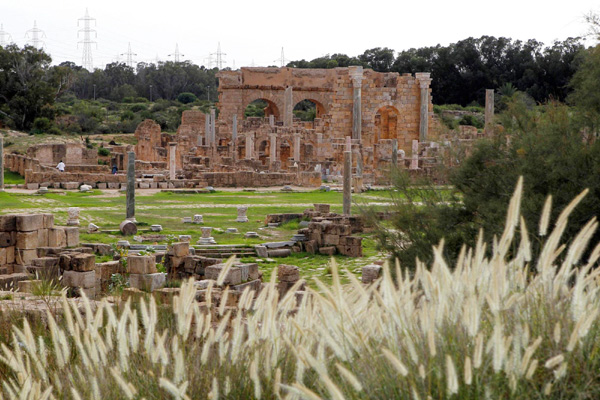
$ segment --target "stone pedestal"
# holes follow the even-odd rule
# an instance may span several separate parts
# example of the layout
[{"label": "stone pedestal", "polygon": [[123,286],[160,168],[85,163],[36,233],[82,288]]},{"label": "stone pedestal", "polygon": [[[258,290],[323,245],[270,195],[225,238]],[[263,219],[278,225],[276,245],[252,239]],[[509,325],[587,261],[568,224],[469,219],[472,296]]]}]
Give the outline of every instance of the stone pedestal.
[{"label": "stone pedestal", "polygon": [[169,144],[169,179],[171,180],[175,180],[176,178],[176,152],[177,144],[178,143],[172,142],[170,143]]},{"label": "stone pedestal", "polygon": [[397,139],[394,139],[392,142],[392,153],[391,157],[392,165],[393,167],[397,167],[398,163],[398,143]]},{"label": "stone pedestal", "polygon": [[430,73],[416,73],[415,76],[419,83],[420,87],[420,125],[419,134],[420,134],[419,141],[427,141],[428,139],[429,106],[429,87],[431,82]]},{"label": "stone pedestal", "polygon": [[293,153],[294,161],[299,162],[300,162],[300,154],[301,142],[301,138],[299,134],[296,134],[294,137],[294,148]]},{"label": "stone pedestal", "polygon": [[202,234],[201,238],[197,241],[197,244],[202,245],[207,245],[216,244],[216,242],[212,236],[211,235],[213,227],[203,227],[201,228]]},{"label": "stone pedestal", "polygon": [[286,87],[284,94],[284,116],[283,121],[285,127],[291,127],[293,123],[293,106],[294,108],[292,87]]},{"label": "stone pedestal", "polygon": [[361,140],[362,120],[362,111],[361,107],[362,97],[361,91],[363,74],[363,68],[359,66],[352,66],[348,67],[351,80],[352,80],[353,90],[353,108],[352,139]]},{"label": "stone pedestal", "polygon": [[344,160],[343,183],[343,215],[351,215],[351,195],[352,161],[352,156],[350,151],[344,151]]},{"label": "stone pedestal", "polygon": [[494,107],[494,89],[486,89],[485,106],[485,120],[484,131],[486,136],[491,135],[493,132]]},{"label": "stone pedestal", "polygon": [[128,152],[127,180],[126,195],[126,219],[130,221],[135,222],[135,179],[136,181],[135,172],[135,152]]},{"label": "stone pedestal", "polygon": [[202,224],[203,222],[203,216],[198,214],[197,214],[193,216],[193,223],[196,224]]},{"label": "stone pedestal", "polygon": [[254,134],[250,133],[246,135],[246,159],[250,159],[254,158]]},{"label": "stone pedestal", "polygon": [[276,135],[272,134],[274,135],[270,135],[270,163],[272,164],[276,162],[277,160],[277,139]]},{"label": "stone pedestal", "polygon": [[79,218],[80,212],[80,208],[78,207],[71,207],[69,208],[68,209],[68,216],[67,225],[70,226],[78,226],[80,225]]},{"label": "stone pedestal", "polygon": [[0,191],[4,191],[4,172],[3,153],[3,138],[0,134]]},{"label": "stone pedestal", "polygon": [[216,111],[214,107],[212,107],[210,111],[210,116],[211,120],[210,127],[210,146],[215,146],[216,130],[215,124],[216,120]]},{"label": "stone pedestal", "polygon": [[247,211],[248,207],[246,206],[240,206],[238,207],[237,208],[237,217],[236,222],[240,222],[244,223],[249,221],[249,220],[246,214],[247,214]]},{"label": "stone pedestal", "polygon": [[417,140],[413,140],[412,143],[412,157],[410,167],[411,170],[415,170],[418,169],[418,160],[419,156],[418,155],[419,141]]}]

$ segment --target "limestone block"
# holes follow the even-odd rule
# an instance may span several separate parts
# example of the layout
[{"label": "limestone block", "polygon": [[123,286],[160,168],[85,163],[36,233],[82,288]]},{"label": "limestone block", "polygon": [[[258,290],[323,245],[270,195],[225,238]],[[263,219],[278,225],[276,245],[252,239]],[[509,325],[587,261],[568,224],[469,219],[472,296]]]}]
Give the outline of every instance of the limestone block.
[{"label": "limestone block", "polygon": [[7,290],[16,289],[19,281],[29,280],[29,275],[26,273],[13,273],[6,275],[0,275],[0,290]]},{"label": "limestone block", "polygon": [[326,246],[328,247],[323,247],[319,248],[319,253],[325,255],[332,256],[336,254],[337,250],[335,246]]},{"label": "limestone block", "polygon": [[18,291],[22,293],[32,293],[35,285],[39,285],[41,284],[41,280],[22,280],[17,283]]},{"label": "limestone block", "polygon": [[285,248],[281,249],[278,249],[268,250],[268,257],[289,257],[291,254],[291,249],[289,248]]},{"label": "limestone block", "polygon": [[58,267],[59,263],[59,258],[55,257],[40,257],[32,260],[32,265],[34,266],[46,268]]},{"label": "limestone block", "polygon": [[16,232],[14,231],[8,232],[0,231],[0,247],[5,247],[14,246],[16,243]]},{"label": "limestone block", "polygon": [[172,304],[174,296],[179,296],[181,289],[179,288],[161,288],[153,290],[153,295],[159,304]]},{"label": "limestone block", "polygon": [[66,246],[69,247],[75,247],[79,245],[79,228],[76,226],[71,226],[69,227],[65,227],[63,228],[65,232],[66,238]]},{"label": "limestone block", "polygon": [[260,245],[256,245],[255,248],[256,253],[258,257],[264,258],[268,257],[267,249],[266,246]]},{"label": "limestone block", "polygon": [[[242,272],[240,267],[232,266],[227,273],[223,282],[223,284],[228,285],[237,285],[242,283]],[[210,279],[217,280],[221,272],[225,266],[225,264],[214,264],[216,265],[209,266],[205,268],[205,278]]]},{"label": "limestone block", "polygon": [[54,227],[54,215],[49,213],[44,213],[43,216],[43,228],[45,229],[49,229]]},{"label": "limestone block", "polygon": [[373,264],[362,267],[362,282],[365,283],[371,283],[378,279],[380,275],[382,267],[379,265],[378,265]]},{"label": "limestone block", "polygon": [[30,265],[33,259],[37,258],[37,251],[34,249],[16,249],[15,258],[16,263],[20,265]]},{"label": "limestone block", "polygon": [[173,253],[176,257],[186,257],[189,253],[189,247],[190,243],[188,242],[178,242],[180,243],[175,243],[172,245]]},{"label": "limestone block", "polygon": [[22,232],[29,232],[38,230],[43,228],[44,222],[44,216],[41,214],[20,214],[16,216],[16,230]]},{"label": "limestone block", "polygon": [[98,263],[95,265],[96,277],[100,277],[100,279],[105,280],[110,280],[112,275],[118,273],[124,273],[125,271],[121,262],[118,260],[116,261],[110,261],[102,263]]},{"label": "limestone block", "polygon": [[92,254],[85,254],[79,253],[72,256],[70,264],[71,266],[70,270],[81,272],[87,272],[95,270],[95,256]]},{"label": "limestone block", "polygon": [[66,234],[64,228],[60,227],[56,227],[48,229],[48,247],[66,247]]},{"label": "limestone block", "polygon": [[277,268],[277,275],[279,282],[297,282],[300,278],[299,269],[297,266],[281,264]]},{"label": "limestone block", "polygon": [[86,272],[70,271],[64,271],[62,279],[62,284],[66,287],[94,288],[95,284],[95,270]]},{"label": "limestone block", "polygon": [[156,258],[153,256],[149,256],[131,255],[127,257],[127,265],[128,271],[132,274],[153,274],[157,272],[156,265]]},{"label": "limestone block", "polygon": [[38,245],[35,247],[48,247],[49,234],[47,229],[44,228],[37,231],[38,233]]},{"label": "limestone block", "polygon": [[39,240],[38,237],[38,231],[33,231],[31,232],[17,232],[16,237],[16,249],[37,249]]},{"label": "limestone block", "polygon": [[253,279],[255,280],[250,280],[247,282],[237,285],[231,286],[231,289],[240,293],[244,293],[242,292],[248,287],[256,292],[260,291],[260,290],[262,286],[262,281],[259,279]]},{"label": "limestone block", "polygon": [[130,274],[129,279],[130,287],[133,288],[148,292],[151,292],[157,289],[164,287],[166,280],[166,273],[153,273],[151,274]]},{"label": "limestone block", "polygon": [[0,215],[0,231],[12,231],[16,230],[16,216],[14,215]]},{"label": "limestone block", "polygon": [[15,249],[16,248],[13,246],[8,247],[0,248],[0,252],[1,250],[5,250],[6,258],[6,264],[13,264],[15,261]]}]

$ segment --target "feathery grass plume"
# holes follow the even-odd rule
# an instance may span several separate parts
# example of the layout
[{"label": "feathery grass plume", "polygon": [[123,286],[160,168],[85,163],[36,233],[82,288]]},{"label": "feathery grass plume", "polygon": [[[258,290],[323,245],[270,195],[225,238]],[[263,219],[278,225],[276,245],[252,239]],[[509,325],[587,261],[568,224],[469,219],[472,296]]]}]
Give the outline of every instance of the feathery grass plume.
[{"label": "feathery grass plume", "polygon": [[216,377],[213,377],[211,390],[208,395],[208,398],[212,400],[217,400],[219,397],[219,387],[218,382]]},{"label": "feathery grass plume", "polygon": [[468,356],[465,357],[464,372],[464,380],[466,385],[471,385],[472,381],[472,373],[471,358]]},{"label": "feathery grass plume", "polygon": [[281,385],[284,390],[286,390],[290,393],[295,394],[301,399],[312,400],[322,400],[322,398],[314,392],[309,389],[303,385],[299,383],[294,383],[290,386],[286,385]]},{"label": "feathery grass plume", "polygon": [[258,399],[262,398],[261,397],[261,385],[260,380],[258,374],[258,362],[256,357],[254,357],[250,365],[249,375],[253,383],[254,391],[254,396]]},{"label": "feathery grass plume", "polygon": [[234,254],[223,264],[225,264],[218,277],[216,283],[217,287],[223,285],[225,279],[230,270],[234,263],[236,258]]},{"label": "feathery grass plume", "polygon": [[354,374],[344,367],[339,363],[336,363],[336,368],[337,368],[339,372],[349,384],[353,387],[355,391],[360,392],[363,390],[362,384],[360,382],[356,377]]},{"label": "feathery grass plume", "polygon": [[401,376],[407,376],[409,371],[408,370],[404,364],[390,351],[384,348],[381,349],[383,350],[381,350],[383,354]]},{"label": "feathery grass plume", "polygon": [[121,373],[116,367],[110,369],[111,374],[121,389],[126,398],[130,399],[134,398],[137,392],[131,385],[122,378]]},{"label": "feathery grass plume", "polygon": [[560,354],[553,357],[546,361],[545,365],[544,363],[545,368],[550,369],[554,368],[555,367],[564,361],[564,355],[562,354]]},{"label": "feathery grass plume", "polygon": [[543,237],[547,235],[547,232],[549,224],[551,212],[552,204],[552,195],[549,195],[546,199],[545,204],[544,202],[543,210],[541,214],[539,225],[539,236]]},{"label": "feathery grass plume", "polygon": [[186,381],[180,388],[174,383],[165,378],[161,377],[159,380],[159,386],[169,392],[174,399],[179,400],[189,400],[190,398],[185,394],[188,383]]},{"label": "feathery grass plume", "polygon": [[537,359],[533,359],[527,370],[526,376],[525,376],[527,380],[531,380],[536,370],[538,365],[538,361]]},{"label": "feathery grass plume", "polygon": [[447,389],[448,395],[452,395],[458,392],[458,381],[454,364],[450,355],[446,355],[446,371]]}]

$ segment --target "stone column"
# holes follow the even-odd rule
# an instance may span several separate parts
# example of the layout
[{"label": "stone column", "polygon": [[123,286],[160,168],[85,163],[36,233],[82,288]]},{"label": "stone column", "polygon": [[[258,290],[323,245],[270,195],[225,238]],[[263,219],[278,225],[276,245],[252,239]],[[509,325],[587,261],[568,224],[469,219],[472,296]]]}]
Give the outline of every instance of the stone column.
[{"label": "stone column", "polygon": [[294,161],[299,162],[300,162],[300,152],[301,142],[301,138],[299,134],[296,134],[294,137]]},{"label": "stone column", "polygon": [[431,81],[430,77],[430,73],[416,73],[415,76],[419,83],[420,87],[420,134],[419,141],[428,141],[428,132],[429,110],[429,88]]},{"label": "stone column", "polygon": [[418,155],[419,141],[417,140],[413,140],[412,143],[412,157],[410,167],[410,169],[414,170],[418,169]]},{"label": "stone column", "polygon": [[247,206],[238,206],[237,209],[237,217],[236,222],[243,222],[241,223],[249,222],[249,220],[247,216],[247,212],[248,208]]},{"label": "stone column", "polygon": [[246,136],[246,159],[252,159],[254,156],[254,137],[252,133],[248,133]]},{"label": "stone column", "polygon": [[292,87],[286,87],[284,94],[284,117],[283,121],[285,127],[291,127],[293,123],[293,106],[294,108],[293,100],[293,96]]},{"label": "stone column", "polygon": [[491,135],[493,132],[494,107],[494,89],[486,89],[485,106],[485,123],[484,132],[486,136]]},{"label": "stone column", "polygon": [[362,120],[362,111],[361,107],[362,97],[361,90],[362,84],[363,68],[359,66],[349,66],[349,72],[353,87],[353,92],[352,133],[352,139],[361,140]]},{"label": "stone column", "polygon": [[272,134],[270,136],[270,162],[273,163],[277,161],[277,139],[276,135]]},{"label": "stone column", "polygon": [[177,143],[175,142],[170,142],[169,145],[169,166],[170,180],[175,180],[176,178],[176,151]]},{"label": "stone column", "polygon": [[79,220],[80,212],[80,208],[78,207],[69,207],[67,211],[68,211],[68,216],[67,225],[70,226],[79,226],[80,224]]},{"label": "stone column", "polygon": [[205,114],[205,130],[204,141],[204,145],[208,145],[210,134],[210,114]]},{"label": "stone column", "polygon": [[351,151],[344,151],[344,159],[343,182],[343,215],[351,215],[351,194],[352,164],[352,155]]},{"label": "stone column", "polygon": [[234,114],[233,116],[232,123],[232,140],[235,142],[237,138],[238,132],[237,115]]},{"label": "stone column", "polygon": [[272,128],[273,127],[275,126],[275,122],[274,115],[270,115],[269,118],[269,124]]},{"label": "stone column", "polygon": [[136,182],[135,169],[135,152],[128,152],[127,182],[126,199],[126,218],[127,220],[135,222],[135,186]]},{"label": "stone column", "polygon": [[391,155],[392,166],[397,167],[398,161],[398,143],[397,139],[393,139],[392,142],[392,157]]},{"label": "stone column", "polygon": [[211,108],[210,113],[211,117],[210,132],[211,140],[209,144],[213,146],[216,145],[216,137],[215,130],[216,120],[216,116],[215,112],[216,112],[215,108]]},{"label": "stone column", "polygon": [[4,172],[3,153],[3,138],[0,134],[0,192],[4,191]]}]

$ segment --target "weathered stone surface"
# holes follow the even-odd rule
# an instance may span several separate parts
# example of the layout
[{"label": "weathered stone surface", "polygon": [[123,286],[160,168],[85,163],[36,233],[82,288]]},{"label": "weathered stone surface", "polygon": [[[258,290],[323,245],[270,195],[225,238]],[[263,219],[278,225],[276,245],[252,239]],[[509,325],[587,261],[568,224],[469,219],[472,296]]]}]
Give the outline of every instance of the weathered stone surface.
[{"label": "weathered stone surface", "polygon": [[319,248],[319,253],[325,255],[332,256],[336,254],[337,250],[335,246],[326,246],[328,247],[323,247]]},{"label": "weathered stone surface", "polygon": [[291,248],[281,248],[283,249],[278,249],[268,250],[267,255],[268,253],[268,257],[289,257],[291,254]]},{"label": "weathered stone surface", "polygon": [[180,242],[178,243],[174,243],[172,246],[173,254],[177,257],[184,257],[188,255],[189,253],[190,247],[190,243],[188,242]]},{"label": "weathered stone surface", "polygon": [[48,247],[65,247],[67,243],[65,229],[61,227],[56,227],[48,229]]},{"label": "weathered stone surface", "polygon": [[166,280],[166,274],[162,273],[153,273],[151,274],[130,274],[129,279],[130,287],[138,289],[144,291],[148,292],[152,292],[157,289],[164,287]]},{"label": "weathered stone surface", "polygon": [[95,271],[93,270],[88,272],[68,271],[64,271],[62,279],[62,284],[66,287],[94,288],[95,284]]},{"label": "weathered stone surface", "polygon": [[11,273],[13,274],[0,275],[0,290],[5,290],[7,291],[12,289],[16,290],[18,287],[18,282],[20,281],[29,280],[29,275],[26,273]]},{"label": "weathered stone surface", "polygon": [[16,217],[13,213],[8,215],[0,215],[0,231],[15,231],[16,229]]},{"label": "weathered stone surface", "polygon": [[75,247],[79,245],[79,229],[76,225],[72,227],[65,227],[64,229],[66,237],[66,246],[69,247]]},{"label": "weathered stone surface", "polygon": [[119,227],[120,230],[123,235],[129,236],[137,234],[137,227],[134,222],[127,220],[123,220],[125,221],[122,221]]},{"label": "weathered stone surface", "polygon": [[279,264],[277,268],[277,277],[280,282],[295,282],[300,279],[299,268],[296,266],[283,264]]},{"label": "weathered stone surface", "polygon": [[129,255],[127,258],[127,265],[128,271],[132,274],[153,274],[157,272],[156,265],[156,257],[152,256]]},{"label": "weathered stone surface", "polygon": [[0,231],[0,247],[4,247],[15,246],[16,242],[16,232],[14,231],[6,232]]},{"label": "weathered stone surface", "polygon": [[[223,282],[223,284],[228,285],[237,285],[242,283],[242,272],[240,267],[232,266],[227,273]],[[216,264],[205,268],[205,278],[210,279],[217,280],[221,272],[225,266],[225,264]]]},{"label": "weathered stone surface", "polygon": [[38,230],[43,228],[44,222],[44,216],[41,214],[17,214],[16,217],[16,230],[22,232],[29,232]]},{"label": "weathered stone surface", "polygon": [[37,258],[37,251],[34,249],[16,249],[15,256],[15,260],[16,264],[23,265],[30,265],[32,260],[36,258]]},{"label": "weathered stone surface", "polygon": [[92,254],[83,254],[79,253],[74,255],[71,259],[70,266],[71,264],[71,270],[79,272],[84,272],[93,271],[95,268],[95,256]]},{"label": "weathered stone surface", "polygon": [[378,279],[381,273],[382,267],[379,265],[372,264],[362,267],[362,282],[367,284],[373,282],[377,279]]}]

